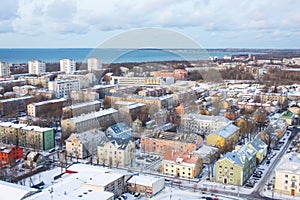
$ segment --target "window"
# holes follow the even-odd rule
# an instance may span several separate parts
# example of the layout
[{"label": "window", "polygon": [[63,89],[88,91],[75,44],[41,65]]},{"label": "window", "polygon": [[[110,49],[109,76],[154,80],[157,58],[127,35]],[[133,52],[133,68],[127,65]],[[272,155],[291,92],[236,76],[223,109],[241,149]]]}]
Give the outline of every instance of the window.
[{"label": "window", "polygon": [[231,171],[230,176],[233,176],[233,172],[232,173]]},{"label": "window", "polygon": [[221,180],[222,180],[222,176],[219,176],[218,179]]},{"label": "window", "polygon": [[230,167],[230,170],[233,170],[233,167]]},{"label": "window", "polygon": [[168,169],[165,169],[165,171],[168,171]]},{"label": "window", "polygon": [[229,182],[233,182],[233,179],[231,178],[230,177]]},{"label": "window", "polygon": [[222,168],[221,164],[220,166],[219,164],[219,168]]},{"label": "window", "polygon": [[189,177],[191,174],[192,173],[188,173]]},{"label": "window", "polygon": [[219,174],[222,174],[222,171],[219,171]]},{"label": "window", "polygon": [[288,180],[285,180],[285,184],[288,184]]},{"label": "window", "polygon": [[288,175],[286,173],[285,178],[288,178]]},{"label": "window", "polygon": [[183,176],[185,173],[186,172],[182,172]]}]

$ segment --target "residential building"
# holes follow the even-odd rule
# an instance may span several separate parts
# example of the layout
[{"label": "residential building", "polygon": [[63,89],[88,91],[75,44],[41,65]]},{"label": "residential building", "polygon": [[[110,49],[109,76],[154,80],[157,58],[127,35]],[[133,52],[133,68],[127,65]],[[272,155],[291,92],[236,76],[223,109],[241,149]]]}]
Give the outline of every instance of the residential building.
[{"label": "residential building", "polygon": [[136,152],[135,144],[129,139],[108,137],[110,141],[109,141],[105,143],[103,141],[100,145],[99,144],[97,149],[98,155],[98,163],[104,165],[102,166],[107,166],[112,167],[112,166],[116,167],[120,167],[131,166],[134,161],[135,157],[135,150]]},{"label": "residential building", "polygon": [[165,154],[167,150],[182,151],[184,151],[191,152],[196,150],[202,146],[203,142],[203,138],[200,136],[196,134],[183,134],[171,132],[151,131],[152,132],[145,135],[146,136],[141,136],[141,151],[144,152],[153,153],[163,155]]},{"label": "residential building", "polygon": [[19,116],[17,115],[21,112],[25,112],[26,110],[27,105],[31,103],[33,101],[33,97],[31,96],[23,96],[23,97],[4,99],[0,100],[0,115],[3,117],[12,117]]},{"label": "residential building", "polygon": [[52,81],[48,83],[48,87],[50,91],[54,91],[55,94],[57,98],[61,98],[67,96],[68,96],[71,91],[79,91],[80,89],[80,83],[78,79],[61,79],[63,80],[58,80]]},{"label": "residential building", "polygon": [[221,183],[225,184],[238,185],[243,185],[253,173],[256,167],[256,152],[252,149],[246,145],[243,146],[243,147],[236,151],[230,152],[228,152],[216,162],[215,167],[215,181]]},{"label": "residential building", "polygon": [[42,166],[44,163],[45,165],[45,160],[46,160],[45,156],[40,153],[41,152],[35,151],[30,151],[24,158],[24,165],[26,168],[33,169],[37,167]]},{"label": "residential building", "polygon": [[222,153],[232,150],[233,148],[234,143],[238,141],[240,135],[239,132],[239,128],[236,126],[232,124],[230,124],[228,125],[223,127],[216,131],[215,131],[207,136],[206,139],[206,144],[209,145],[214,146],[219,148]]},{"label": "residential building", "polygon": [[95,58],[88,58],[87,61],[87,65],[88,71],[93,72],[91,71],[100,70],[102,69],[102,63],[101,59]]},{"label": "residential building", "polygon": [[61,60],[60,61],[60,71],[64,71],[67,74],[72,74],[75,70],[76,72],[76,62],[74,60],[70,59],[63,59]]},{"label": "residential building", "polygon": [[174,83],[174,77],[164,77],[166,78],[160,77],[134,77],[116,76],[111,76],[110,79],[110,83],[111,85],[128,86],[137,86],[135,85],[144,86],[160,86],[169,85]]},{"label": "residential building", "polygon": [[74,104],[70,106],[67,106],[63,108],[63,118],[69,118],[79,116],[83,114],[91,113],[92,112],[96,112],[100,110],[101,106],[101,102],[97,100],[93,101],[92,101],[80,103]]},{"label": "residential building", "polygon": [[80,84],[80,89],[84,89],[93,86],[96,82],[96,78],[94,74],[93,73],[89,73],[87,74],[61,74],[57,75],[57,79],[63,80],[64,79],[78,79]]},{"label": "residential building", "polygon": [[287,94],[271,93],[263,93],[259,95],[259,101],[262,103],[266,103],[264,102],[270,101],[272,102],[277,101],[279,105],[282,109],[285,109],[287,107],[288,103],[288,98]]},{"label": "residential building", "polygon": [[15,92],[17,97],[21,97],[25,95],[29,95],[31,92],[35,92],[37,89],[37,87],[30,85],[25,85],[23,86],[14,86],[13,89],[12,87],[14,94]]},{"label": "residential building", "polygon": [[0,144],[0,168],[7,165],[14,166],[14,164],[18,159],[23,158],[23,149],[20,147],[13,145]]},{"label": "residential building", "polygon": [[116,87],[113,85],[94,85],[92,89],[92,91],[97,93],[99,94],[99,98],[102,99],[104,99],[105,95],[110,94],[110,90]]},{"label": "residential building", "polygon": [[137,175],[139,176],[132,176],[127,182],[127,189],[129,192],[138,193],[145,193],[146,198],[147,197],[151,197],[155,195],[165,188],[165,179],[162,177],[156,177],[141,175]]},{"label": "residential building", "polygon": [[112,106],[112,107],[119,110],[119,119],[131,125],[133,121],[137,119],[141,114],[146,113],[146,104],[137,102],[118,101]]},{"label": "residential building", "polygon": [[154,107],[160,109],[164,109],[171,110],[173,107],[173,99],[171,95],[167,95],[159,97],[153,97],[147,96],[143,97],[138,95],[132,95],[122,94],[124,95],[116,94],[113,94],[105,96],[105,102],[107,102],[108,106],[111,106],[115,104],[115,102],[120,101],[136,102],[143,103],[147,105],[147,108]]},{"label": "residential building", "polygon": [[281,194],[285,194],[293,196],[300,196],[300,186],[299,188],[300,182],[300,157],[299,153],[293,152],[292,153],[284,154],[277,166],[275,170],[275,178],[274,191]]},{"label": "residential building", "polygon": [[79,133],[73,133],[65,140],[66,146],[66,151],[68,155],[68,156],[79,159],[84,159],[91,156],[97,156],[97,146],[101,143],[105,143],[109,141],[105,134],[105,133],[98,129],[94,129],[85,132]]},{"label": "residential building", "polygon": [[10,75],[10,64],[6,62],[0,62],[0,77],[9,77]]},{"label": "residential building", "polygon": [[21,76],[17,78],[19,79],[17,80],[26,81],[26,83],[30,85],[37,86],[45,88],[48,88],[48,84],[50,80],[50,76],[45,75],[39,76],[34,76],[30,75],[32,76]]},{"label": "residential building", "polygon": [[81,91],[71,91],[69,94],[71,101],[72,99],[72,104],[76,104],[81,103],[94,101],[99,100],[99,94],[98,94],[95,92],[91,91],[87,90],[89,91],[85,91],[79,90]]},{"label": "residential building", "polygon": [[289,110],[288,110],[283,113],[282,114],[280,118],[281,119],[285,120],[288,125],[293,125],[293,122],[295,118],[295,114]]},{"label": "residential building", "polygon": [[61,123],[62,133],[64,137],[68,137],[71,133],[75,133],[75,132],[79,133],[87,131],[93,129],[97,129],[102,128],[102,130],[106,130],[108,126],[112,125],[116,122],[117,116],[118,111],[112,108],[108,108],[110,109],[107,109],[78,116],[67,119],[62,120]]},{"label": "residential building", "polygon": [[190,152],[186,152],[167,150],[162,161],[162,173],[168,175],[174,176],[177,177],[193,179],[200,174],[201,174],[203,165],[201,160],[198,154],[194,154]]},{"label": "residential building", "polygon": [[22,86],[27,84],[26,81],[22,80],[5,80],[0,82],[0,87],[3,87],[4,91],[5,92],[12,91],[12,88],[15,86]]},{"label": "residential building", "polygon": [[268,145],[263,142],[259,137],[255,137],[249,144],[248,142],[248,146],[253,149],[256,153],[257,164],[261,163],[267,155],[268,151]]},{"label": "residential building", "polygon": [[115,124],[114,124],[108,127],[106,131],[106,135],[115,138],[121,138],[119,139],[125,138],[127,139],[132,138],[132,128],[125,122],[120,122]]},{"label": "residential building", "polygon": [[0,142],[6,144],[13,144],[22,147],[27,148],[31,148],[39,150],[48,150],[52,148],[54,148],[55,144],[54,143],[54,130],[51,128],[44,128],[37,126],[29,126],[26,124],[16,124],[9,122],[1,122],[0,125]]},{"label": "residential building", "polygon": [[46,72],[46,63],[42,61],[36,60],[32,60],[34,61],[29,61],[28,64],[28,70],[29,74],[34,74],[39,75]]},{"label": "residential building", "polygon": [[32,117],[49,118],[58,118],[60,119],[62,115],[62,109],[67,100],[63,98],[59,99],[56,99],[44,101],[33,103],[27,105],[27,115]]},{"label": "residential building", "polygon": [[180,132],[187,133],[191,133],[203,135],[207,135],[229,124],[230,122],[228,119],[222,116],[211,116],[195,114],[186,114],[180,116]]},{"label": "residential building", "polygon": [[192,153],[198,154],[203,161],[203,164],[209,165],[213,163],[218,157],[219,159],[220,153],[220,152],[218,148],[211,146],[209,146],[204,144],[197,150]]}]

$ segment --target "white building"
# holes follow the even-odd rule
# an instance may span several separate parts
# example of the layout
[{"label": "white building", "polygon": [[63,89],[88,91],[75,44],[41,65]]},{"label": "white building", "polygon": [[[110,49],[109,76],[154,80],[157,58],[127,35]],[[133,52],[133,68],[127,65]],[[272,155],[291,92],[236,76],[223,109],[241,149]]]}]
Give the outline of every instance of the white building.
[{"label": "white building", "polygon": [[100,59],[94,58],[88,58],[87,63],[88,71],[90,71],[90,72],[94,70],[101,70],[102,66],[102,61]]},{"label": "white building", "polygon": [[10,64],[6,62],[0,62],[0,76],[2,77],[6,77],[10,76]]},{"label": "white building", "polygon": [[282,157],[280,162],[275,170],[275,192],[280,193],[286,194],[294,196],[300,196],[300,187],[299,189],[300,181],[300,155],[297,153],[293,152],[293,153],[286,154]]},{"label": "white building", "polygon": [[55,94],[57,98],[60,98],[69,95],[70,92],[73,91],[79,91],[80,89],[80,81],[77,79],[61,79],[63,80],[58,80],[52,81],[48,83],[48,87],[50,91],[54,91]]},{"label": "white building", "polygon": [[61,60],[60,61],[60,71],[64,71],[65,73],[70,74],[75,71],[76,71],[76,62],[74,60],[70,59],[63,59]]},{"label": "white building", "polygon": [[196,114],[184,114],[186,115],[181,115],[180,127],[180,131],[184,133],[192,133],[196,134],[207,135],[212,132],[216,131],[225,126],[229,124],[230,124],[230,120],[229,120],[223,116],[211,116]]},{"label": "white building", "polygon": [[28,68],[29,74],[36,74],[38,75],[46,72],[46,63],[38,60],[32,60],[34,61],[29,61],[28,64]]}]

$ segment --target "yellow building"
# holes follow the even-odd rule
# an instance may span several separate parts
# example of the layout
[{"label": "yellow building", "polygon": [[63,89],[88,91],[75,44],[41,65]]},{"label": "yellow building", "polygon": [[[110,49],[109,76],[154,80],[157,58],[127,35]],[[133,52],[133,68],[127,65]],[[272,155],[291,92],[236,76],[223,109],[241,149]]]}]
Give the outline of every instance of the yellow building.
[{"label": "yellow building", "polygon": [[233,146],[234,142],[237,142],[239,137],[239,128],[232,124],[230,124],[218,130],[213,133],[209,134],[206,138],[206,144],[212,146],[219,147],[221,152],[226,152],[233,149]]},{"label": "yellow building", "polygon": [[248,142],[248,146],[256,152],[256,155],[257,163],[261,163],[266,156],[267,156],[267,153],[268,145],[265,144],[259,137],[255,137],[254,140],[252,140],[249,144]]},{"label": "yellow building", "polygon": [[275,192],[294,196],[300,196],[300,155],[297,153],[293,152],[293,153],[286,154],[282,157],[280,162],[275,170],[275,189],[274,187]]},{"label": "yellow building", "polygon": [[111,166],[117,167],[121,166],[122,167],[128,166],[132,164],[134,161],[136,148],[135,150],[135,144],[129,139],[110,138],[110,140],[111,141],[100,144],[97,149],[98,157],[98,163],[106,166],[113,167]]},{"label": "yellow building", "polygon": [[168,150],[165,154],[165,155],[162,162],[162,173],[164,174],[171,175],[177,177],[189,178],[193,179],[202,172],[202,168],[203,164],[201,159],[198,154],[194,154],[187,152],[179,152]]}]

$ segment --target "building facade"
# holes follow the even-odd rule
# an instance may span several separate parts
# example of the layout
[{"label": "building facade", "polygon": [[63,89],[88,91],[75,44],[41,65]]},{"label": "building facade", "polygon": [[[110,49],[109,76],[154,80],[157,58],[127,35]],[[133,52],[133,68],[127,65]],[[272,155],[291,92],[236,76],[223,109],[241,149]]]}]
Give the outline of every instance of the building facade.
[{"label": "building facade", "polygon": [[70,74],[74,72],[75,70],[76,72],[76,62],[74,60],[70,59],[64,59],[60,60],[60,71],[64,71],[66,74]]},{"label": "building facade", "polygon": [[29,74],[34,74],[39,75],[46,72],[46,63],[42,61],[36,60],[32,60],[34,61],[29,61],[28,64],[28,70]]},{"label": "building facade", "polygon": [[10,64],[6,62],[0,62],[0,77],[9,77],[10,75]]},{"label": "building facade", "polygon": [[240,186],[244,184],[253,173],[256,167],[256,152],[252,149],[246,145],[243,146],[243,147],[236,151],[226,153],[225,155],[216,162],[215,169],[216,176],[215,177],[216,182],[223,183],[223,184],[240,185]]},{"label": "building facade", "polygon": [[62,109],[65,102],[66,104],[66,99],[62,98],[60,99],[56,99],[33,103],[27,105],[27,115],[32,117],[51,118],[61,118],[62,114]]},{"label": "building facade", "polygon": [[191,133],[203,135],[207,135],[212,132],[216,131],[221,128],[229,124],[230,122],[228,119],[222,116],[211,116],[195,114],[186,114],[180,116],[180,131],[184,133]]},{"label": "building facade", "polygon": [[48,87],[50,91],[54,91],[55,94],[57,98],[61,98],[67,96],[68,96],[71,91],[79,91],[80,89],[80,81],[77,79],[60,79],[62,80],[58,80],[52,81],[48,83]]},{"label": "building facade", "polygon": [[21,158],[23,158],[23,149],[17,146],[13,145],[9,145],[1,144],[0,147],[0,167],[2,167],[8,165],[13,166],[16,161]]},{"label": "building facade", "polygon": [[114,138],[110,137],[109,139],[110,141],[98,146],[98,159],[99,164],[101,164],[105,166],[114,167],[121,167],[130,166],[133,164],[135,156],[135,152],[136,150],[135,145],[130,139]]},{"label": "building facade", "polygon": [[171,151],[171,150],[166,152],[162,161],[162,173],[168,175],[185,178],[194,179],[196,175],[197,177],[202,171],[203,163],[198,154],[193,154],[189,152]]},{"label": "building facade", "polygon": [[141,137],[141,151],[144,152],[154,153],[156,154],[163,155],[165,154],[167,150],[182,151],[186,151],[190,152],[194,151],[198,149],[202,146],[203,142],[203,140],[201,136],[194,134],[181,134],[170,132],[162,132],[158,131],[160,132],[154,132]]},{"label": "building facade", "polygon": [[54,130],[51,128],[44,128],[37,126],[29,126],[26,124],[16,124],[9,122],[1,122],[0,125],[0,142],[4,143],[5,144],[12,144],[26,148],[30,148],[40,150],[50,150],[48,149],[54,148],[55,144],[54,135]]},{"label": "building facade", "polygon": [[292,152],[294,153],[290,153],[286,154],[282,157],[275,170],[275,182],[274,187],[275,192],[289,195],[294,196],[300,196],[300,157],[299,153],[298,153]]},{"label": "building facade", "polygon": [[87,131],[93,129],[97,129],[101,128],[104,130],[106,130],[108,126],[114,124],[117,118],[117,115],[118,111],[112,108],[108,109],[107,109],[96,112],[94,112],[83,115],[62,120],[61,123],[62,133],[64,137],[68,137],[71,133],[79,133]]},{"label": "building facade", "polygon": [[93,72],[91,71],[100,70],[102,69],[102,63],[101,59],[95,58],[88,58],[87,61],[87,65],[88,71]]}]

